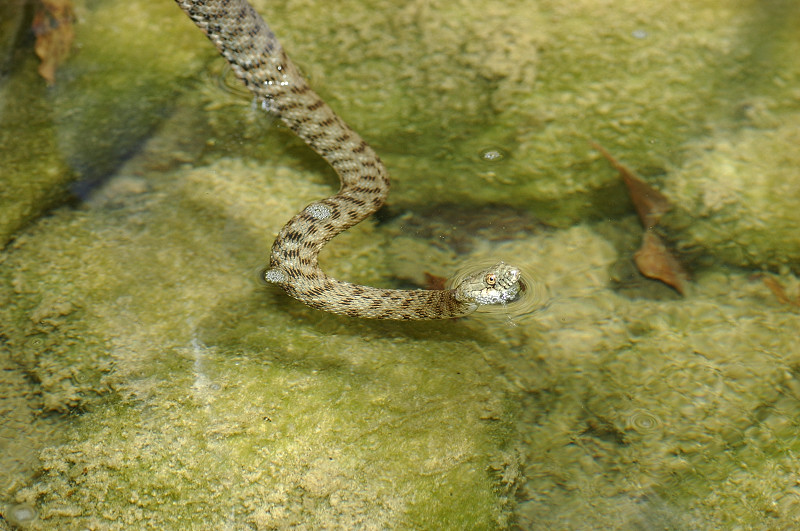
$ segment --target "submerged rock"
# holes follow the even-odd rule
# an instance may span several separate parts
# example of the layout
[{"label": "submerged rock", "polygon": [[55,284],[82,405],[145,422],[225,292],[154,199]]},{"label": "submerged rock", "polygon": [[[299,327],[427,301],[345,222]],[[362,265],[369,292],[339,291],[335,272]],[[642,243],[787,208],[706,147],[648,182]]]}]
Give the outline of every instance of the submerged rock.
[{"label": "submerged rock", "polygon": [[[204,57],[193,52],[203,40],[190,25],[182,25],[183,13],[168,3],[105,1],[89,5],[81,1],[75,2],[75,39],[70,57],[56,70],[55,82],[49,89],[36,72],[38,61],[33,54],[33,41],[27,28],[20,28],[21,37],[10,43],[3,42],[3,53],[13,58],[6,67],[8,75],[0,79],[0,145],[0,166],[3,182],[0,192],[0,246],[5,245],[16,232],[51,208],[68,200],[72,194],[85,195],[91,187],[111,175],[124,160],[139,150],[148,137],[170,112],[182,78],[200,68],[193,60]],[[163,53],[165,42],[174,45],[171,52]],[[26,17],[17,17],[18,23],[31,22]]]},{"label": "submerged rock", "polygon": [[[684,300],[651,297],[643,290],[616,290],[610,270],[621,258],[615,242],[628,242],[634,220],[587,222],[556,230],[553,225],[629,212],[615,172],[591,152],[585,137],[595,138],[647,176],[668,180],[697,160],[704,169],[720,166],[697,152],[672,152],[708,132],[707,123],[730,108],[716,97],[737,63],[734,41],[750,11],[723,3],[631,4],[492,2],[475,11],[472,5],[386,2],[341,4],[298,2],[262,6],[289,51],[332,105],[376,146],[397,179],[390,200],[396,213],[432,202],[460,205],[455,214],[436,217],[442,228],[470,215],[507,229],[507,239],[465,223],[472,236],[412,227],[425,238],[413,238],[398,224],[363,222],[325,247],[321,262],[329,273],[346,280],[389,287],[486,256],[501,257],[535,273],[550,289],[550,303],[529,315],[476,316],[445,323],[371,323],[318,312],[254,281],[278,229],[304,205],[334,192],[336,179],[309,149],[243,101],[225,99],[209,80],[176,102],[182,110],[83,204],[60,208],[35,222],[0,254],[0,359],[23,382],[15,389],[42,417],[54,418],[61,440],[44,442],[39,473],[2,491],[12,504],[28,504],[40,512],[30,528],[177,527],[369,527],[454,528],[531,527],[710,526],[793,527],[800,517],[795,489],[798,418],[800,413],[798,314],[750,275],[712,264],[696,276],[696,287]],[[187,66],[192,71],[214,53],[175,6],[151,8],[196,36]],[[779,126],[771,133],[744,131],[730,135],[732,145],[766,150],[793,136]],[[111,35],[128,27],[119,3],[94,15]],[[159,87],[170,87],[171,56],[155,68]],[[163,156],[177,138],[190,138],[196,151]],[[109,162],[80,145],[76,155],[96,169]],[[155,57],[172,37],[153,37],[145,55]],[[480,158],[489,145],[507,154],[499,159]],[[137,34],[119,37],[132,54]],[[508,204],[499,217],[481,205]],[[79,144],[83,124],[78,120],[70,141]],[[118,102],[151,93],[134,88]],[[160,95],[141,108],[164,109]],[[134,2],[137,16],[152,9]],[[141,142],[139,126],[128,147]],[[797,284],[786,270],[780,282]]]},{"label": "submerged rock", "polygon": [[692,146],[692,155],[680,169],[671,174],[666,192],[681,209],[666,216],[662,222],[679,247],[702,262],[714,260],[733,265],[758,269],[767,268],[777,271],[786,267],[800,273],[800,239],[796,230],[800,225],[800,185],[797,180],[800,160],[800,112],[781,115],[773,127],[752,128],[717,136]]}]

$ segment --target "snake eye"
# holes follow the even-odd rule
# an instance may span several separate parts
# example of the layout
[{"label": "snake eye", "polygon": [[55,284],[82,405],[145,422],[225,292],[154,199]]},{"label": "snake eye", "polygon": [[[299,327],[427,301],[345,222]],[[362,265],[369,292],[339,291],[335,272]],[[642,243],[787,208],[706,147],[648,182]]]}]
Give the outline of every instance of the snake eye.
[{"label": "snake eye", "polygon": [[492,273],[490,273],[486,275],[485,279],[485,283],[490,286],[492,286],[496,285],[497,279],[496,274]]}]

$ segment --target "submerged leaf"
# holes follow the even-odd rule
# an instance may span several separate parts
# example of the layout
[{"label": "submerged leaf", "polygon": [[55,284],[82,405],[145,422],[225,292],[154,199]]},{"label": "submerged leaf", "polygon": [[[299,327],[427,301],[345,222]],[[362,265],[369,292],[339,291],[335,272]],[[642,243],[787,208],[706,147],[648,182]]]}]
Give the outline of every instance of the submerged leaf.
[{"label": "submerged leaf", "polygon": [[55,73],[57,68],[68,56],[74,37],[74,31],[73,27],[74,17],[71,0],[42,0],[33,20],[32,26],[36,39],[34,50],[41,61],[38,70],[40,75],[51,85],[55,82]]},{"label": "submerged leaf", "polygon": [[660,192],[648,184],[625,166],[619,162],[598,144],[592,143],[593,147],[599,151],[619,172],[628,189],[630,197],[636,209],[641,222],[646,230],[655,226],[664,214],[672,208],[668,199]]},{"label": "submerged leaf", "polygon": [[649,278],[658,280],[672,287],[682,295],[686,293],[689,277],[684,268],[658,235],[650,229],[656,226],[663,215],[671,209],[672,205],[665,195],[649,185],[633,172],[610,155],[606,150],[596,143],[591,144],[619,171],[621,177],[625,183],[640,220],[645,229],[640,248],[634,255],[634,260],[641,274]]},{"label": "submerged leaf", "polygon": [[640,272],[647,277],[659,280],[672,287],[682,295],[686,293],[688,278],[688,274],[657,234],[648,231],[644,233],[641,247],[634,255],[635,262]]}]

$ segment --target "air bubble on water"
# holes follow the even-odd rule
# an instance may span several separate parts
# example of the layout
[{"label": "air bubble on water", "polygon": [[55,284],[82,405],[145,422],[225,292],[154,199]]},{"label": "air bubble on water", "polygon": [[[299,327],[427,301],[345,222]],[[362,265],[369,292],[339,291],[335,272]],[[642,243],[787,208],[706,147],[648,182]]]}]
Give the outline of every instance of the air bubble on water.
[{"label": "air bubble on water", "polygon": [[507,155],[506,151],[500,148],[494,147],[489,147],[481,150],[479,154],[480,159],[485,162],[494,163],[499,162],[505,159]]}]

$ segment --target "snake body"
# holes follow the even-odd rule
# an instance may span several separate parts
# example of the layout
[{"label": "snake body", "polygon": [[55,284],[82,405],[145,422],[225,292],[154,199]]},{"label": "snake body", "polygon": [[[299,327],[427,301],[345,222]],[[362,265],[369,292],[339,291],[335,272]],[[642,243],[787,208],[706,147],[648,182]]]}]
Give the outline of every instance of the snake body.
[{"label": "snake body", "polygon": [[292,218],[280,231],[272,247],[269,266],[264,273],[264,280],[280,286],[291,296],[314,308],[355,317],[408,320],[453,318],[465,315],[486,304],[504,304],[515,299],[520,291],[520,270],[502,262],[468,276],[453,289],[437,290],[393,290],[352,284],[328,277],[318,265],[318,255],[325,244],[335,236],[368,217],[384,204],[390,187],[388,173],[377,154],[310,87],[292,62],[266,23],[246,0],[175,0],[215,45],[236,73],[265,109],[278,115],[281,120],[334,168],[341,181],[340,190],[333,196],[313,202]]}]

